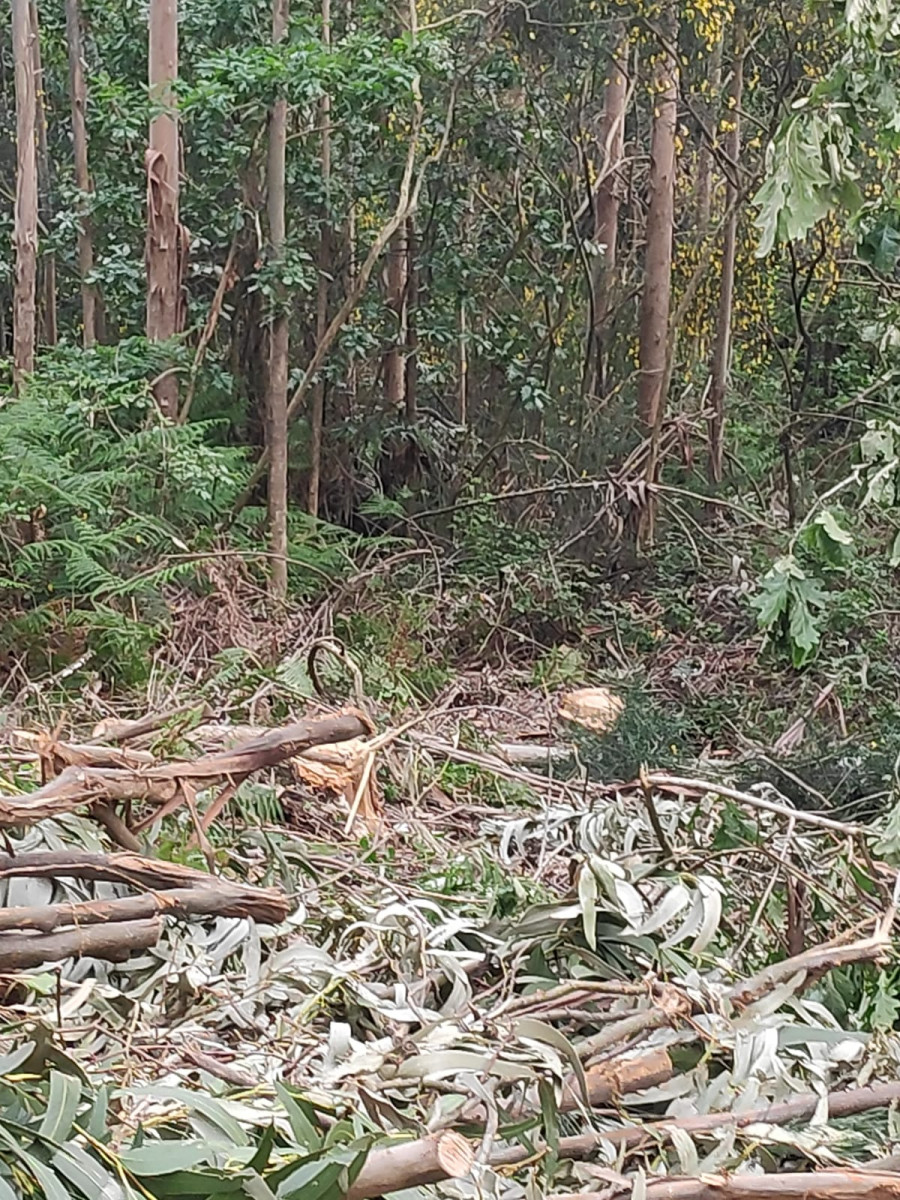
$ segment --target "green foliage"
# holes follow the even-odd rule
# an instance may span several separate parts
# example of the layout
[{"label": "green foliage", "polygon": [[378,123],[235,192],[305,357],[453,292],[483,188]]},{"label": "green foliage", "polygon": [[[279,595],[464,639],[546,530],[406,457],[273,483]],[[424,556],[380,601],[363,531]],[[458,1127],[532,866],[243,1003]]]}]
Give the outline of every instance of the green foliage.
[{"label": "green foliage", "polygon": [[[203,1199],[221,1195],[277,1195],[289,1198],[314,1195],[321,1200],[340,1200],[361,1169],[375,1139],[358,1118],[336,1122],[326,1131],[319,1122],[318,1110],[301,1095],[282,1085],[277,1087],[281,1122],[290,1128],[290,1136],[277,1132],[273,1123],[249,1132],[231,1112],[228,1101],[177,1086],[133,1087],[111,1094],[107,1087],[93,1088],[77,1065],[43,1039],[23,1043],[0,1061],[0,1197],[29,1195],[47,1200],[64,1200],[72,1196],[113,1200],[158,1200],[189,1195]],[[140,1127],[132,1137],[117,1126],[114,1114],[118,1100],[146,1097],[177,1103],[169,1107],[184,1114],[154,1124],[154,1133]]]},{"label": "green foliage", "polygon": [[245,452],[219,443],[221,429],[213,422],[172,427],[160,419],[146,382],[156,354],[139,342],[87,353],[65,351],[45,356],[22,396],[0,405],[0,544],[5,637],[24,639],[28,650],[55,636],[80,639],[107,660],[118,659],[124,671],[147,652],[157,622],[138,619],[137,612],[163,614],[161,596],[165,587],[194,577],[194,554],[210,546],[215,527],[226,518],[247,477]]},{"label": "green foliage", "polygon": [[750,604],[756,609],[759,626],[771,637],[774,642],[788,652],[795,667],[805,666],[815,654],[821,640],[827,597],[816,580],[808,577],[798,564],[794,557],[789,555],[779,559],[761,581],[759,593],[751,598]]}]

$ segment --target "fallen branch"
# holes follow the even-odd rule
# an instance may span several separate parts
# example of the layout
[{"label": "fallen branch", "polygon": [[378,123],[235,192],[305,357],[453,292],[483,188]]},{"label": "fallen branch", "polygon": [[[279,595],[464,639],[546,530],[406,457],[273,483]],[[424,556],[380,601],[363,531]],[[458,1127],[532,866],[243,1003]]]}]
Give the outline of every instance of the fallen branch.
[{"label": "fallen branch", "polygon": [[265,924],[278,924],[290,913],[290,903],[283,893],[273,888],[255,888],[231,882],[192,868],[162,860],[149,859],[130,853],[108,855],[83,852],[49,851],[14,855],[0,855],[0,879],[25,876],[52,879],[68,877],[126,884],[138,889],[164,892],[168,889],[189,889],[203,892],[214,891],[219,899],[219,911],[241,907],[241,914]]},{"label": "fallen branch", "polygon": [[[718,1130],[730,1128],[741,1129],[757,1124],[780,1125],[810,1116],[815,1112],[821,1098],[817,1093],[806,1093],[785,1101],[760,1107],[741,1113],[716,1113],[691,1116],[599,1131],[559,1139],[559,1157],[578,1160],[590,1157],[602,1142],[631,1149],[651,1140],[662,1142],[670,1140],[673,1130],[682,1130],[694,1137],[702,1137]],[[900,1099],[900,1081],[891,1083],[831,1093],[828,1097],[829,1118],[844,1117],[887,1106]],[[523,1147],[510,1147],[496,1152],[491,1158],[491,1166],[514,1165],[532,1157],[533,1153]]]},{"label": "fallen branch", "polygon": [[[722,1176],[678,1177],[648,1181],[644,1190],[647,1200],[779,1200],[783,1197],[807,1200],[896,1200],[900,1195],[900,1175],[886,1172],[830,1169],[816,1172],[797,1172],[754,1175],[746,1174]],[[555,1193],[546,1200],[598,1200],[598,1192],[585,1193]],[[622,1193],[621,1189],[610,1188],[602,1194],[606,1197]]]},{"label": "fallen branch", "polygon": [[413,1141],[404,1141],[391,1146],[373,1148],[356,1179],[346,1194],[346,1200],[365,1200],[402,1190],[424,1186],[452,1178],[462,1178],[470,1173],[474,1162],[474,1152],[469,1142],[456,1132],[448,1131]]},{"label": "fallen branch", "polygon": [[260,897],[231,893],[227,890],[213,886],[147,892],[139,895],[108,900],[98,900],[0,909],[0,933],[8,931],[34,931],[46,933],[72,926],[81,927],[98,924],[145,920],[158,915],[168,915],[180,917],[213,915],[259,919],[261,914],[270,918],[278,912],[271,899],[263,893]]},{"label": "fallen branch", "polygon": [[130,720],[118,718],[108,718],[99,722],[92,731],[92,737],[103,741],[124,742],[133,741],[152,733],[178,718],[194,713],[202,720],[212,717],[212,711],[207,704],[187,703],[162,712],[146,714],[138,719]]},{"label": "fallen branch", "polygon": [[672,987],[664,987],[657,1002],[652,1006],[639,1011],[610,1024],[599,1032],[574,1044],[580,1059],[588,1059],[618,1044],[628,1041],[637,1036],[676,1023],[691,1013],[691,1001]]},{"label": "fallen branch", "polygon": [[750,807],[784,816],[792,820],[854,837],[863,837],[872,833],[863,826],[846,823],[812,812],[764,799],[754,794],[742,791],[723,784],[699,779],[655,773],[646,775],[646,783],[652,787],[689,794],[710,794],[733,800]]},{"label": "fallen branch", "polygon": [[[640,1056],[614,1062],[600,1064],[585,1071],[588,1100],[592,1107],[598,1107],[618,1098],[636,1093],[663,1084],[673,1077],[675,1070],[669,1052],[660,1046]],[[563,1082],[563,1096],[559,1107],[561,1112],[568,1112],[581,1108],[583,1103],[580,1086],[575,1076],[566,1076]]]},{"label": "fallen branch", "polygon": [[889,957],[891,941],[888,928],[882,927],[872,937],[844,945],[832,945],[816,947],[795,956],[770,965],[754,976],[734,986],[728,993],[732,1003],[745,1008],[797,974],[804,975],[801,986],[809,985],[831,969],[862,962],[885,963]]},{"label": "fallen branch", "polygon": [[0,973],[11,973],[70,958],[92,957],[117,962],[125,961],[133,952],[153,947],[162,933],[162,922],[158,917],[150,920],[126,922],[69,929],[63,932],[37,935],[5,933],[0,934]]},{"label": "fallen branch", "polygon": [[[131,769],[88,765],[68,765],[60,774],[24,799],[17,796],[0,796],[0,828],[25,826],[72,811],[84,805],[107,804],[130,800],[149,802],[157,808],[148,821],[179,806],[185,800],[183,784],[189,784],[198,789],[225,782],[240,782],[256,771],[273,767],[313,746],[334,743],[365,736],[373,732],[371,724],[363,714],[349,713],[340,716],[301,721],[281,729],[275,729],[217,754],[205,755],[193,761],[181,761]],[[47,755],[51,757],[56,752],[48,748]]]}]

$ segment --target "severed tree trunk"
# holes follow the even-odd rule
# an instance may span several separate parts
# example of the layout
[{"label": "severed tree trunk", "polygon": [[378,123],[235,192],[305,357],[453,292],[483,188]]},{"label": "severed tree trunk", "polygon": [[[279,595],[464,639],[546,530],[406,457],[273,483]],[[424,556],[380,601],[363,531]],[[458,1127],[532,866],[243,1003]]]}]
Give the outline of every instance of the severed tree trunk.
[{"label": "severed tree trunk", "polygon": [[93,229],[90,211],[90,198],[94,190],[89,172],[86,121],[86,90],[82,57],[82,41],[79,0],[66,0],[66,24],[69,70],[69,81],[75,176],[76,185],[81,196],[77,242],[78,268],[81,284],[83,343],[87,349],[97,342],[97,294],[94,286],[88,282],[94,263]]},{"label": "severed tree trunk", "polygon": [[[333,237],[330,223],[331,127],[330,123],[331,99],[327,92],[321,99],[320,116],[322,133],[321,150],[321,165],[324,206],[320,236],[317,291],[316,326],[316,340],[317,346],[324,337],[328,324],[328,301]],[[316,518],[319,514],[326,384],[323,376],[318,382],[312,396],[310,420],[310,469],[307,508],[310,515]],[[331,45],[331,0],[322,0],[322,40],[326,47]]]},{"label": "severed tree trunk", "polygon": [[[48,145],[38,11],[35,0],[30,1],[30,17],[35,88],[35,115],[37,131],[37,160],[39,195],[39,214],[42,220],[44,231],[48,229],[52,220],[52,173]],[[39,260],[41,307],[41,340],[44,344],[52,346],[57,344],[56,254],[49,252]]]},{"label": "severed tree trunk", "polygon": [[621,164],[624,153],[624,129],[628,90],[628,61],[629,45],[623,22],[617,22],[613,32],[614,52],[605,89],[604,111],[600,132],[602,158],[595,198],[594,243],[605,248],[597,259],[593,274],[594,308],[593,350],[594,365],[591,392],[597,395],[605,390],[605,363],[609,342],[606,326],[611,306],[611,295],[616,273],[619,211],[622,193]]},{"label": "severed tree trunk", "polygon": [[407,254],[405,225],[401,225],[392,236],[389,242],[385,275],[386,283],[386,302],[392,318],[393,326],[390,345],[383,358],[384,392],[386,410],[392,413],[399,413],[404,406],[405,392],[405,370],[404,355],[406,315],[406,282]]},{"label": "severed tree trunk", "polygon": [[726,221],[723,238],[722,271],[711,366],[708,471],[709,482],[715,485],[721,484],[723,478],[725,403],[731,352],[732,315],[739,208],[738,197],[739,180],[731,175],[739,163],[741,147],[740,115],[743,87],[744,57],[743,30],[739,24],[735,33],[735,59],[727,94],[725,118],[727,125],[725,144],[726,155],[735,168],[730,166],[726,187]]},{"label": "severed tree trunk", "polygon": [[645,276],[640,312],[639,351],[638,417],[647,432],[651,433],[658,428],[664,412],[667,366],[674,214],[675,144],[677,114],[678,66],[673,53],[677,31],[671,2],[664,12],[662,29],[665,39],[654,71],[653,92],[655,99],[651,139],[649,188],[650,196],[646,227]]},{"label": "severed tree trunk", "polygon": [[[274,286],[275,304],[269,335],[267,380],[267,420],[270,467],[268,485],[268,514],[272,559],[270,583],[273,598],[283,600],[287,593],[287,514],[288,500],[287,409],[289,330],[285,289],[279,278]],[[267,170],[267,210],[269,229],[269,259],[277,272],[281,271],[286,235],[285,199],[285,173],[287,118],[287,99],[280,95],[274,102],[269,118]],[[276,45],[286,37],[288,25],[288,0],[273,0],[272,17],[272,42]]]},{"label": "severed tree trunk", "polygon": [[36,331],[36,289],[37,267],[38,189],[36,147],[36,90],[29,0],[12,0],[12,39],[15,74],[16,125],[17,153],[15,219],[15,242],[16,254],[13,305],[13,370],[17,388],[33,369]]},{"label": "severed tree trunk", "polygon": [[[179,156],[177,112],[174,86],[178,71],[178,17],[177,0],[149,0],[149,83],[150,99],[156,110],[151,118],[146,162],[147,180],[147,226],[146,249],[147,288],[146,333],[150,341],[168,341],[178,332],[181,306],[181,232],[179,224]],[[178,388],[175,373],[168,370],[156,380],[154,391],[161,413],[173,419],[177,418]]]}]

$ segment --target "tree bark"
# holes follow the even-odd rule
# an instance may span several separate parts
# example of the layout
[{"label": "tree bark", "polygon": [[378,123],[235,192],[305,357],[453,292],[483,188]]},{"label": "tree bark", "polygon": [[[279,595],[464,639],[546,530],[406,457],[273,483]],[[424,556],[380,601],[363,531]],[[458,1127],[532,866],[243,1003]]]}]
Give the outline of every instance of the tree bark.
[{"label": "tree bark", "polygon": [[[602,1142],[632,1148],[647,1142],[657,1144],[671,1141],[673,1128],[683,1130],[694,1138],[702,1138],[720,1130],[732,1128],[740,1129],[757,1123],[778,1125],[812,1116],[821,1100],[819,1093],[805,1093],[782,1102],[765,1105],[739,1113],[726,1112],[695,1115],[634,1125],[559,1138],[559,1158],[582,1159],[591,1155]],[[829,1118],[849,1116],[879,1108],[886,1108],[900,1099],[900,1081],[828,1094]],[[509,1147],[496,1151],[489,1160],[492,1166],[514,1165],[532,1156],[533,1151],[520,1147]]]},{"label": "tree bark", "polygon": [[[717,487],[723,481],[725,404],[731,354],[732,316],[739,209],[738,200],[739,181],[729,175],[726,186],[726,207],[728,212],[723,237],[721,282],[718,300],[716,329],[713,346],[711,368],[708,462],[708,475],[710,483]],[[744,59],[743,32],[739,26],[735,34],[735,57],[731,80],[728,88],[725,118],[728,124],[725,142],[726,153],[732,164],[740,164],[740,110],[742,99]]]},{"label": "tree bark", "polygon": [[158,807],[147,820],[151,822],[161,814],[172,810],[185,801],[182,781],[190,788],[208,787],[214,782],[238,783],[253,772],[280,764],[314,745],[326,745],[372,734],[371,724],[361,715],[347,714],[318,720],[302,721],[249,740],[222,753],[206,755],[189,762],[180,761],[131,769],[92,766],[88,763],[68,766],[55,778],[26,797],[0,795],[0,828],[23,826],[89,805],[138,799]]},{"label": "tree bark", "polygon": [[384,394],[386,411],[397,415],[403,410],[405,397],[405,363],[404,348],[406,340],[406,273],[407,265],[406,222],[394,232],[389,244],[385,274],[386,284],[386,304],[391,317],[390,345],[383,358]]},{"label": "tree bark", "polygon": [[617,22],[613,30],[614,52],[605,89],[604,112],[600,130],[602,158],[594,203],[594,243],[605,248],[595,261],[592,283],[594,292],[593,319],[593,379],[590,391],[596,395],[605,391],[605,366],[609,343],[609,336],[606,327],[611,305],[611,293],[616,274],[619,212],[622,193],[621,163],[624,155],[624,128],[628,91],[628,64],[629,44],[623,22]]},{"label": "tree bark", "polygon": [[[873,1172],[864,1168],[831,1168],[814,1172],[769,1173],[757,1176],[741,1175],[668,1178],[649,1181],[645,1190],[647,1200],[783,1200],[894,1200],[900,1199],[900,1175],[887,1172]],[[547,1200],[596,1200],[597,1192],[585,1193],[555,1193]]]},{"label": "tree bark", "polygon": [[97,924],[146,920],[158,915],[186,916],[191,915],[203,916],[207,915],[249,917],[268,923],[277,923],[286,916],[286,904],[280,909],[263,894],[258,898],[250,895],[245,902],[242,897],[218,886],[215,878],[210,877],[208,886],[176,888],[109,900],[100,900],[0,909],[0,932],[15,931],[35,931],[47,933],[71,926],[82,927]]},{"label": "tree bark", "polygon": [[[147,291],[146,331],[149,341],[167,341],[179,332],[182,254],[179,214],[179,149],[177,111],[174,87],[178,72],[178,0],[149,0],[149,90],[151,102],[156,110],[150,121],[148,152],[146,158],[147,186],[147,226],[146,249]],[[170,369],[156,380],[154,391],[161,413],[174,420],[178,410],[178,388],[176,375]]]},{"label": "tree bark", "polygon": [[[333,235],[330,223],[331,141],[331,98],[327,93],[321,98],[320,117],[322,133],[321,148],[321,170],[324,199],[319,249],[316,318],[316,346],[324,339],[328,324],[328,305]],[[310,515],[317,517],[319,513],[322,463],[322,449],[326,384],[323,376],[317,383],[312,395],[310,419],[310,469],[307,508]],[[331,43],[331,0],[322,0],[322,41],[327,48]]]},{"label": "tree bark", "polygon": [[405,1189],[425,1186],[451,1178],[462,1178],[470,1173],[474,1162],[474,1152],[469,1142],[457,1133],[449,1131],[431,1135],[416,1141],[403,1141],[391,1146],[378,1146],[371,1150],[358,1176],[347,1192],[346,1200],[367,1200]]},{"label": "tree bark", "polygon": [[77,255],[81,292],[83,343],[87,349],[97,342],[97,294],[94,286],[88,282],[94,263],[93,226],[90,208],[93,187],[89,169],[86,117],[86,90],[82,57],[82,38],[79,5],[79,0],[66,0],[66,21],[69,73],[69,82],[75,177],[76,185],[80,194],[77,242]]},{"label": "tree bark", "polygon": [[640,315],[639,354],[638,418],[648,433],[657,428],[663,415],[665,402],[664,387],[667,360],[674,216],[675,142],[677,116],[678,66],[672,51],[675,43],[676,25],[671,3],[664,12],[663,31],[666,43],[659,51],[659,58],[654,71],[653,88],[656,99],[652,126],[650,164],[650,199],[646,227],[645,273]]},{"label": "tree bark", "polygon": [[[163,860],[151,859],[127,852],[111,854],[71,851],[39,851],[15,855],[0,855],[0,879],[23,877],[51,879],[73,878],[116,883],[144,890],[159,901],[159,907],[153,911],[177,910],[184,903],[185,911],[201,913],[207,897],[213,894],[218,898],[218,911],[225,915],[247,916],[262,923],[279,924],[290,913],[290,903],[283,893],[273,888],[256,888],[215,877],[199,870]],[[36,914],[36,921],[47,921],[46,910],[70,909],[76,920],[82,911],[90,914],[92,908],[119,903],[119,901],[89,901],[83,903],[43,906],[39,909],[8,910]],[[188,893],[202,907],[189,907],[182,893]]]},{"label": "tree bark", "polygon": [[[702,136],[698,152],[696,187],[696,212],[697,232],[701,239],[707,234],[710,222],[712,191],[712,147],[706,137]],[[724,34],[716,43],[711,56],[709,67],[709,101],[702,107],[709,135],[715,136],[716,127],[717,95],[721,85]]]},{"label": "tree bark", "polygon": [[[30,17],[35,88],[35,113],[37,136],[38,204],[44,230],[48,229],[52,222],[52,172],[48,145],[38,11],[35,0],[30,0]],[[41,304],[41,340],[45,345],[54,346],[58,342],[57,324],[56,269],[55,255],[51,251],[39,259],[39,268]]]},{"label": "tree bark", "polygon": [[[279,279],[274,286],[274,306],[269,337],[267,393],[267,417],[270,466],[268,485],[268,516],[272,560],[270,585],[273,598],[283,602],[287,593],[287,514],[288,506],[287,401],[289,357],[289,323],[286,309],[287,299],[283,283]],[[269,228],[269,260],[277,272],[282,270],[286,233],[285,210],[285,177],[287,114],[287,99],[280,95],[275,101],[269,116],[267,171],[267,209]],[[275,46],[286,37],[288,24],[288,0],[273,0],[272,17],[272,41]]]},{"label": "tree bark", "polygon": [[418,244],[415,216],[411,214],[406,223],[406,338],[407,352],[405,365],[404,386],[405,416],[408,423],[414,424],[417,413],[418,359],[418,333],[416,321],[419,297]]},{"label": "tree bark", "polygon": [[36,90],[29,0],[12,0],[12,37],[15,74],[17,168],[16,173],[15,233],[16,256],[13,307],[13,369],[16,386],[20,387],[24,378],[33,371],[36,331],[36,303],[38,203],[38,190],[36,144]]},{"label": "tree bark", "polygon": [[90,926],[43,935],[0,933],[0,972],[5,973],[33,968],[49,962],[57,962],[72,957],[92,957],[119,962],[124,961],[135,951],[146,949],[156,944],[162,932],[162,922],[159,917],[149,920]]}]

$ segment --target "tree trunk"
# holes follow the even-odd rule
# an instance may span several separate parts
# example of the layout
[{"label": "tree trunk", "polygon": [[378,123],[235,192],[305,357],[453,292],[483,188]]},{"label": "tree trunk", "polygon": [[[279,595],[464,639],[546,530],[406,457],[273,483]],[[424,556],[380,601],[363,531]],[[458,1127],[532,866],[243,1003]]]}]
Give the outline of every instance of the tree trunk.
[{"label": "tree trunk", "polygon": [[[181,232],[179,226],[179,153],[177,112],[173,86],[178,74],[178,17],[177,0],[149,0],[149,89],[151,102],[156,110],[150,121],[149,146],[146,160],[147,180],[147,227],[146,250],[147,291],[146,332],[150,341],[168,341],[179,331],[179,314],[181,307]],[[161,413],[173,419],[177,417],[178,387],[175,372],[167,371],[156,380],[154,391]]]},{"label": "tree trunk", "polygon": [[663,31],[666,42],[660,53],[654,73],[653,93],[656,97],[651,138],[649,191],[650,196],[646,227],[646,243],[644,281],[640,315],[639,352],[638,417],[647,432],[651,433],[658,428],[664,412],[670,302],[674,212],[675,142],[677,115],[678,68],[673,52],[677,31],[671,3],[664,14]]},{"label": "tree trunk", "polygon": [[[319,249],[316,322],[316,344],[321,343],[328,325],[328,302],[333,238],[330,223],[331,138],[330,118],[331,97],[325,93],[319,106],[322,132],[321,153],[321,167],[324,202]],[[311,516],[318,517],[320,498],[325,398],[326,384],[323,376],[319,381],[312,396],[310,423],[310,470],[307,509]],[[331,0],[322,0],[322,40],[326,47],[331,45]]]},{"label": "tree trunk", "polygon": [[418,334],[416,320],[419,296],[418,245],[415,217],[413,214],[406,220],[406,250],[407,254],[406,273],[407,277],[406,296],[406,336],[407,352],[404,383],[406,420],[410,424],[415,423],[417,412],[418,357]]},{"label": "tree trunk", "polygon": [[617,22],[613,35],[615,49],[605,90],[604,111],[600,132],[602,157],[595,199],[594,243],[605,248],[595,262],[592,284],[594,290],[593,319],[593,379],[590,391],[597,395],[605,390],[605,363],[609,342],[606,326],[611,306],[611,294],[616,272],[619,210],[622,192],[621,165],[624,153],[624,128],[628,91],[628,61],[629,45],[623,22]]},{"label": "tree trunk", "polygon": [[388,248],[386,270],[386,302],[392,318],[391,343],[383,358],[384,388],[385,405],[388,412],[397,414],[403,409],[405,388],[405,372],[403,347],[405,343],[406,298],[406,274],[407,258],[405,225],[401,225],[392,236]]},{"label": "tree trunk", "polygon": [[36,148],[36,90],[29,0],[12,0],[12,36],[15,77],[17,159],[16,180],[15,227],[16,260],[13,305],[13,368],[16,387],[20,386],[24,377],[33,371],[36,328],[36,299],[38,203],[38,190]]},{"label": "tree trunk", "polygon": [[88,166],[88,146],[85,114],[86,110],[86,90],[82,58],[82,40],[79,7],[79,0],[66,0],[66,23],[69,67],[69,81],[75,176],[76,185],[81,195],[77,246],[78,268],[81,284],[83,343],[87,349],[97,342],[97,297],[95,289],[88,281],[94,262],[93,232],[90,204],[93,188]]},{"label": "tree trunk", "polygon": [[[729,175],[726,187],[726,206],[727,216],[723,239],[722,272],[711,366],[708,472],[710,484],[719,485],[723,477],[725,404],[731,349],[732,315],[737,234],[739,213],[738,196],[738,181]],[[725,142],[726,155],[734,165],[739,164],[741,147],[740,136],[740,109],[742,101],[744,58],[743,32],[739,25],[735,34],[735,57],[732,75],[727,94],[725,119],[728,123]]]},{"label": "tree trunk", "polygon": [[[696,210],[697,232],[701,239],[708,233],[710,219],[712,190],[712,148],[707,138],[701,135],[701,140],[698,155],[696,186]],[[714,137],[716,132],[717,96],[721,83],[724,33],[716,43],[710,60],[708,101],[703,107],[703,114],[709,134]]]},{"label": "tree trunk", "polygon": [[[275,284],[275,305],[270,328],[267,381],[267,415],[270,468],[268,483],[268,510],[272,559],[270,584],[273,597],[282,601],[287,595],[287,492],[288,470],[287,441],[287,408],[289,333],[285,288],[280,279]],[[267,171],[267,209],[269,229],[269,258],[276,270],[281,271],[286,235],[285,204],[285,179],[287,104],[285,96],[278,96],[269,117]],[[276,45],[286,37],[288,25],[288,0],[273,0],[272,17],[272,41]]]},{"label": "tree trunk", "polygon": [[[36,0],[30,0],[30,18],[35,89],[35,116],[37,132],[37,161],[39,196],[39,212],[45,231],[52,224],[52,173],[48,146],[39,23]],[[56,262],[55,256],[51,251],[39,259],[39,266],[41,305],[41,340],[44,344],[52,346],[57,344]]]}]

